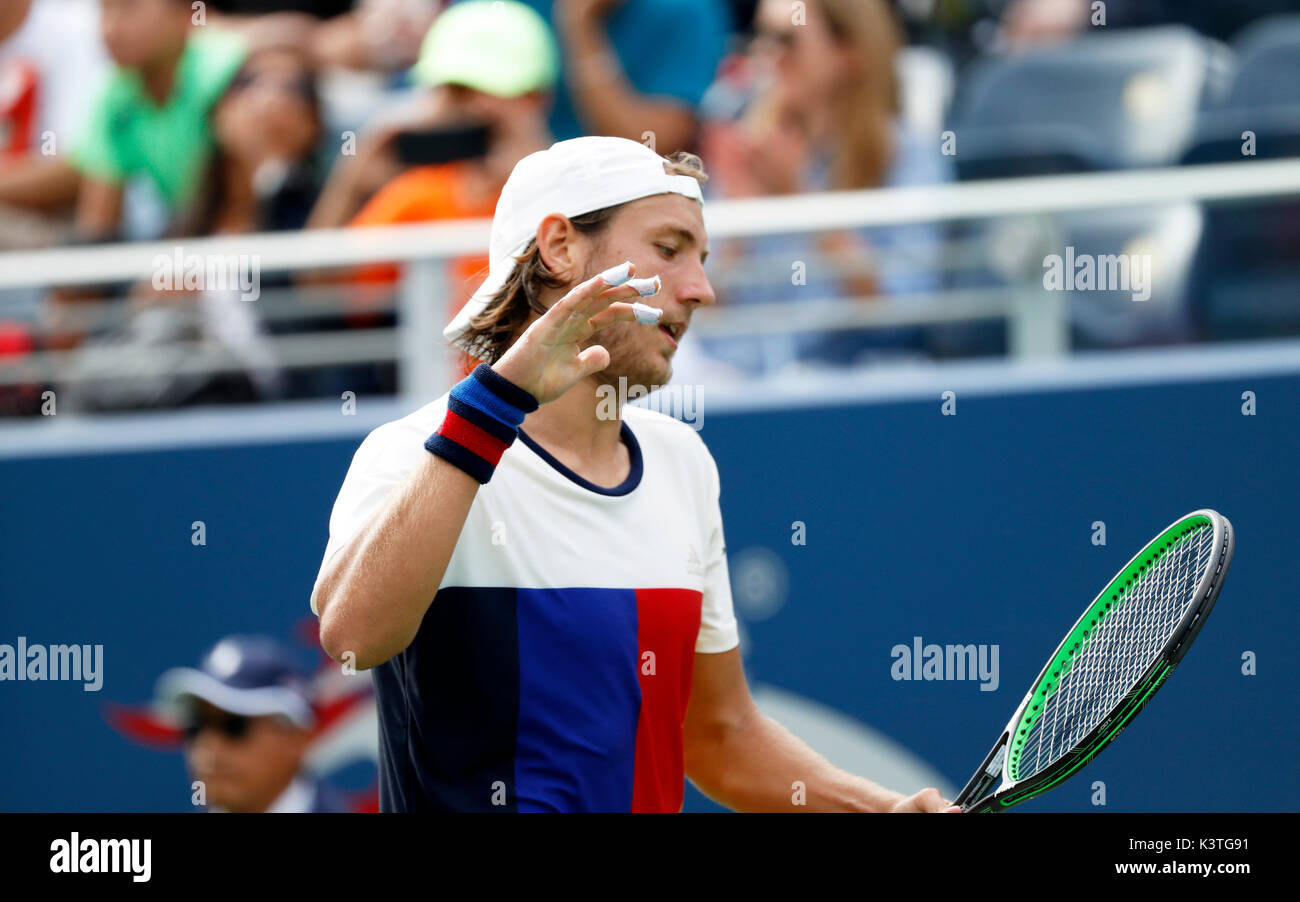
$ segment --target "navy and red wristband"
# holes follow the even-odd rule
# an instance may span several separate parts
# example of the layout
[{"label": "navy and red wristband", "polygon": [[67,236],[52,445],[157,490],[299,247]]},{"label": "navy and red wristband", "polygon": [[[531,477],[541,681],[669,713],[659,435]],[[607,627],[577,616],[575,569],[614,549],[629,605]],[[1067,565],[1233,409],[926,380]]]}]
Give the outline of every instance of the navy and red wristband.
[{"label": "navy and red wristband", "polygon": [[511,445],[526,414],[536,410],[539,404],[532,395],[499,375],[487,363],[480,363],[472,373],[451,389],[448,400],[448,409],[442,425],[425,443],[426,450],[450,462],[484,485],[490,480],[503,453]]}]

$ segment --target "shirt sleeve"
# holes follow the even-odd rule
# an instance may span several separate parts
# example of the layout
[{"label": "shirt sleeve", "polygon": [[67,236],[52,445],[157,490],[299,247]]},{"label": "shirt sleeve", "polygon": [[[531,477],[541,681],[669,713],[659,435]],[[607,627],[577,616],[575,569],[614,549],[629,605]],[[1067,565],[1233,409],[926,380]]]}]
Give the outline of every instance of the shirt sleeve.
[{"label": "shirt sleeve", "polygon": [[61,55],[61,64],[50,74],[46,124],[60,136],[61,143],[60,156],[67,149],[75,149],[79,144],[82,131],[91,114],[95,97],[94,88],[104,83],[111,71],[100,35],[99,4],[93,0],[75,0],[60,5],[57,23],[59,31],[66,36],[69,52]]},{"label": "shirt sleeve", "polygon": [[725,54],[731,15],[723,0],[654,0],[653,3],[629,4],[625,17],[615,13],[611,26],[611,38],[630,82],[642,95],[677,98],[691,107],[698,105],[713,81],[718,65]]},{"label": "shirt sleeve", "polygon": [[722,653],[739,645],[738,627],[734,612],[720,505],[720,481],[716,463],[705,448],[709,474],[705,501],[708,506],[708,513],[705,537],[707,552],[700,627],[695,648],[697,653]]},{"label": "shirt sleeve", "polygon": [[121,184],[131,171],[114,136],[112,125],[115,116],[118,76],[115,72],[101,86],[101,90],[91,109],[89,119],[74,146],[72,161],[75,168],[87,177],[113,184]]},{"label": "shirt sleeve", "polygon": [[[423,439],[415,429],[398,420],[379,427],[370,433],[357,450],[335,501],[329,521],[329,537],[316,580],[317,586],[329,560],[361,530],[385,503],[390,493],[427,454],[423,447]],[[315,585],[313,585],[311,611],[319,616],[315,606]]]}]

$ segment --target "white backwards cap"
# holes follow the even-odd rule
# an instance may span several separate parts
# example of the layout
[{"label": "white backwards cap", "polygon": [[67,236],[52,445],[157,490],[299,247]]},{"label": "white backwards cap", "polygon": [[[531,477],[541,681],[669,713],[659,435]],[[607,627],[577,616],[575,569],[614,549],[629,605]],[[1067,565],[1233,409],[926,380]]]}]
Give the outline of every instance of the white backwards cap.
[{"label": "white backwards cap", "polygon": [[490,239],[490,273],[444,331],[445,339],[468,351],[463,339],[473,317],[482,312],[506,283],[516,264],[515,257],[522,254],[546,216],[558,213],[569,218],[657,194],[676,193],[703,203],[699,182],[691,176],[666,173],[665,159],[646,146],[626,138],[591,136],[557,142],[549,148],[526,156],[515,165],[502,191],[495,210]]}]

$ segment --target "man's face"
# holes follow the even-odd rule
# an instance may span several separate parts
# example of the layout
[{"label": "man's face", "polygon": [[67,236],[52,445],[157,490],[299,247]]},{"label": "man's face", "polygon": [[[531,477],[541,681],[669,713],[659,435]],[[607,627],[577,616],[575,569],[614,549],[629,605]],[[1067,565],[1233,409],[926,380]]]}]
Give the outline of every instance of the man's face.
[{"label": "man's face", "polygon": [[101,0],[101,34],[106,48],[115,63],[124,67],[140,67],[157,60],[162,54],[184,45],[190,23],[191,12],[189,5],[175,0]]},{"label": "man's face", "polygon": [[760,39],[758,43],[760,60],[774,69],[776,75],[800,97],[826,100],[832,95],[846,70],[846,55],[853,51],[835,39],[818,3],[809,4],[805,10],[804,20],[797,25],[792,22],[791,5],[783,0],[762,0],[755,14],[755,30]]},{"label": "man's face", "polygon": [[599,382],[617,387],[619,376],[625,377],[629,386],[659,387],[668,383],[672,373],[672,358],[695,310],[716,300],[703,266],[709,250],[699,202],[678,194],[662,194],[641,199],[622,206],[595,242],[585,279],[628,259],[635,264],[637,279],[658,275],[663,285],[659,294],[645,299],[645,303],[664,310],[658,325],[619,322],[597,332],[584,346],[603,345],[610,353],[610,365],[595,377]]},{"label": "man's face", "polygon": [[190,722],[198,734],[186,739],[185,752],[187,764],[193,779],[204,782],[207,805],[234,812],[262,812],[283,792],[298,771],[308,738],[308,733],[276,717],[267,716],[240,718],[199,700],[191,711]]},{"label": "man's face", "polygon": [[537,125],[544,117],[544,97],[537,94],[529,94],[513,97],[501,97],[461,85],[446,85],[452,108],[461,116],[469,120],[482,122],[490,126],[495,134],[511,131],[521,120]]}]

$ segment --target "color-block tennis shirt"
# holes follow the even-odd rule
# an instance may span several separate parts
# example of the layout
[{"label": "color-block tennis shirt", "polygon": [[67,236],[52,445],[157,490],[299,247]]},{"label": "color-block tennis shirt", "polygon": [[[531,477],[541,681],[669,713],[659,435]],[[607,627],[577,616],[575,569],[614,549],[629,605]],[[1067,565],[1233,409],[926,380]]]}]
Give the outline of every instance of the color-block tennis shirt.
[{"label": "color-block tennis shirt", "polygon": [[[682,725],[691,688],[694,652],[726,652],[738,644],[725,555],[716,464],[692,427],[652,410],[626,406],[621,434],[632,461],[629,477],[616,488],[597,487],[565,467],[522,431],[474,502],[437,593],[410,647],[372,671],[380,710],[380,810],[680,811],[684,787]],[[325,562],[383,505],[388,493],[428,456],[422,442],[442,424],[447,396],[376,430],[359,446],[333,509]]]}]

